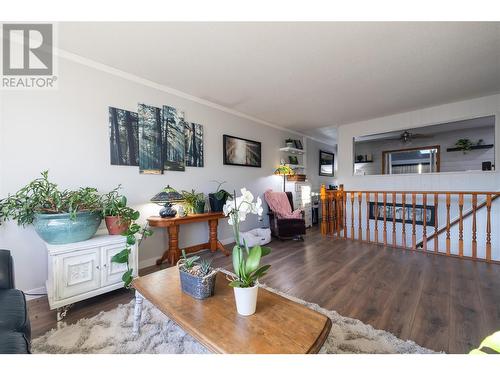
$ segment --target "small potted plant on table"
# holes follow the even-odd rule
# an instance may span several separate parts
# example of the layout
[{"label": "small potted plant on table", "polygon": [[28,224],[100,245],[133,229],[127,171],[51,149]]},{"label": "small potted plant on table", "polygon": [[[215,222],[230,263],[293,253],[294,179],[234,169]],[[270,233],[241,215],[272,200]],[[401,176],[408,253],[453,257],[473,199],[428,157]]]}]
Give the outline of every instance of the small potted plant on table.
[{"label": "small potted plant on table", "polygon": [[224,207],[224,214],[229,216],[229,223],[233,228],[236,244],[233,249],[232,255],[233,267],[235,276],[230,278],[230,284],[234,289],[237,310],[240,315],[248,316],[255,313],[258,293],[258,280],[267,273],[270,265],[259,266],[262,257],[267,255],[271,252],[270,248],[258,245],[249,249],[244,240],[244,246],[240,246],[240,222],[246,219],[247,214],[253,214],[262,215],[262,203],[259,196],[255,203],[252,193],[244,188],[242,188],[240,197],[235,196],[234,200],[228,199]]},{"label": "small potted plant on table", "polygon": [[219,185],[218,186],[215,193],[210,193],[209,196],[210,209],[214,212],[222,212],[227,199],[233,196],[230,193],[223,189],[221,189],[222,185],[226,183],[226,181],[222,182],[217,181],[213,181],[211,182],[215,182]]},{"label": "small potted plant on table", "polygon": [[203,193],[198,193],[193,189],[191,192],[187,191],[182,191],[182,195],[186,209],[187,213],[195,214],[199,214],[204,212],[205,204],[205,197]]},{"label": "small potted plant on table", "polygon": [[182,256],[177,265],[179,270],[182,291],[187,294],[197,299],[205,299],[214,295],[215,285],[217,270],[211,266],[211,260],[202,259],[198,256],[187,257],[185,251],[182,249]]}]

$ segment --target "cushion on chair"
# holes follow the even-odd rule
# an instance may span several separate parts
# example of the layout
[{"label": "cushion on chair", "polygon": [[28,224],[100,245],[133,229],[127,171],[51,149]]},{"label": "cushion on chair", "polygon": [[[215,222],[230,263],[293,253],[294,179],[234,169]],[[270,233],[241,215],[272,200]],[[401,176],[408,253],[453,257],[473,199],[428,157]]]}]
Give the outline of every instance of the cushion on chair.
[{"label": "cushion on chair", "polygon": [[[25,333],[29,339],[30,336],[30,327],[27,310],[25,297],[22,291],[15,289],[8,289],[4,290],[0,290],[0,331],[15,331]],[[3,341],[3,332],[0,336],[0,342]]]},{"label": "cushion on chair", "polygon": [[24,333],[20,332],[12,331],[5,331],[0,328],[0,354],[26,354],[30,353],[30,341],[28,337]]}]

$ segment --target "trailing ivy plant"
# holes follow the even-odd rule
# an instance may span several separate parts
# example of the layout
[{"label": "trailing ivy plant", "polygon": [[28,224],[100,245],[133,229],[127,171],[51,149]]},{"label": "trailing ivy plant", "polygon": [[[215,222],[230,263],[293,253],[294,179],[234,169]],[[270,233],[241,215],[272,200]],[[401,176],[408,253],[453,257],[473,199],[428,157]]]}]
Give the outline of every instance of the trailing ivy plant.
[{"label": "trailing ivy plant", "polygon": [[[143,226],[136,223],[140,216],[140,212],[129,207],[121,207],[122,203],[126,203],[126,197],[124,201],[120,199],[120,207],[117,208],[117,211],[112,211],[119,214],[114,216],[121,216],[121,222],[124,223],[128,222],[129,225],[122,235],[126,237],[126,244],[124,249],[112,257],[111,261],[117,263],[127,263],[127,271],[122,276],[122,280],[126,288],[128,288],[133,280],[133,268],[130,267],[129,258],[132,246],[133,246],[137,243],[137,234],[139,238],[138,248],[139,247],[143,239],[152,235],[153,231],[149,229],[147,225]],[[115,196],[112,190],[112,196]],[[108,210],[107,213],[112,212]]]},{"label": "trailing ivy plant", "polygon": [[60,190],[57,185],[49,180],[48,171],[42,171],[40,177],[30,182],[14,194],[0,200],[0,224],[5,221],[12,220],[23,226],[32,224],[36,214],[50,214],[69,213],[72,220],[75,220],[77,212],[97,212],[101,210],[100,200],[100,196],[95,188],[89,187],[83,187],[77,190]]}]

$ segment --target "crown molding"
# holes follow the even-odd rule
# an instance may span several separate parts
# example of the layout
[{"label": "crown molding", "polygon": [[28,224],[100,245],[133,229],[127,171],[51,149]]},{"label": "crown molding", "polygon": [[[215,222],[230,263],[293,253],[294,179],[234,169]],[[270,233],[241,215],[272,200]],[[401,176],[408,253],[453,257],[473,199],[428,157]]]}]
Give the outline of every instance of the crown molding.
[{"label": "crown molding", "polygon": [[67,51],[63,49],[56,48],[55,53],[58,57],[107,73],[135,83],[185,99],[214,109],[270,127],[293,134],[303,137],[311,139],[318,142],[325,143],[325,141],[316,138],[294,130],[289,129],[238,111],[221,105],[192,95],[184,92],[158,83],[127,72],[82,56]]}]

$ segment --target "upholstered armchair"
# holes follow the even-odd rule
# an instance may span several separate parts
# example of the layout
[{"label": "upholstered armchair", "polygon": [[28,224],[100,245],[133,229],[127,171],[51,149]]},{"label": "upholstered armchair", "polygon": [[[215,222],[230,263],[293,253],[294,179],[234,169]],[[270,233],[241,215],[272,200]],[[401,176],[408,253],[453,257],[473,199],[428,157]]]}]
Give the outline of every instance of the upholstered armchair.
[{"label": "upholstered armchair", "polygon": [[[298,239],[303,240],[303,236],[306,232],[305,221],[303,217],[304,213],[302,211],[302,218],[280,218],[269,208],[268,216],[269,216],[271,235],[281,240],[288,239]],[[294,210],[293,197],[291,192],[286,192],[287,197],[290,203],[292,211]]]},{"label": "upholstered armchair", "polygon": [[12,258],[9,251],[0,249],[0,354],[26,354],[30,352],[31,329],[27,310],[25,297],[23,292],[14,288],[14,280]]}]

